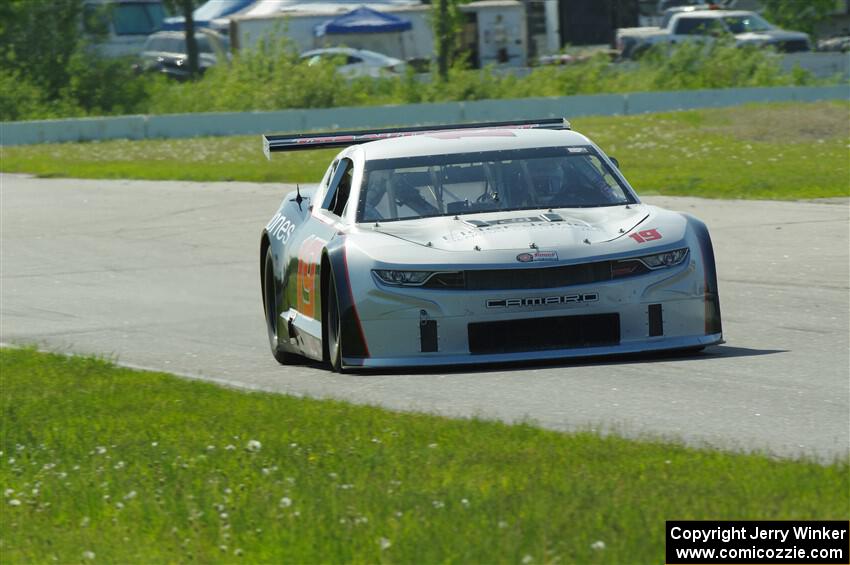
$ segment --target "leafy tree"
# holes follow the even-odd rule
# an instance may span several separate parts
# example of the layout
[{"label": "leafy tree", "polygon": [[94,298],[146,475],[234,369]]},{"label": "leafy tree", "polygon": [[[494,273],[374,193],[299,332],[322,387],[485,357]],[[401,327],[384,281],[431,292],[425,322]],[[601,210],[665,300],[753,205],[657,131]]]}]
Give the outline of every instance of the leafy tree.
[{"label": "leafy tree", "polygon": [[68,64],[74,53],[83,49],[86,42],[81,25],[83,12],[82,0],[3,0],[0,4],[0,68],[9,72],[25,76],[29,82],[43,89],[47,98],[56,98],[62,88],[66,86],[70,79]]},{"label": "leafy tree", "polygon": [[84,10],[83,0],[0,0],[0,116],[0,120],[59,117],[130,112],[141,110],[147,97],[145,79],[135,76],[127,60],[100,58],[92,46],[106,34],[105,20],[107,7],[93,12]]},{"label": "leafy tree", "polygon": [[836,10],[836,0],[808,0],[804,2],[800,0],[760,0],[764,7],[763,15],[771,22],[781,27],[788,29],[804,31],[814,35],[815,25],[827,17]]},{"label": "leafy tree", "polygon": [[444,81],[448,79],[450,68],[457,64],[464,65],[466,61],[466,55],[460,42],[461,38],[463,15],[459,9],[459,4],[468,2],[470,0],[434,0],[431,17],[437,55],[437,69],[439,78]]}]

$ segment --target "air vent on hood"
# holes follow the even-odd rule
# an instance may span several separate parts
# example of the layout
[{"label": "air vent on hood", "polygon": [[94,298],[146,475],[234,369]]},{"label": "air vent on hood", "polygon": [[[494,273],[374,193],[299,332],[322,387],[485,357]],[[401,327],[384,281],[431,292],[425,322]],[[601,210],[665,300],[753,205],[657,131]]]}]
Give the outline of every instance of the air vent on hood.
[{"label": "air vent on hood", "polygon": [[550,212],[551,213],[545,213],[541,214],[541,218],[548,222],[559,222],[564,221],[564,218],[558,214]]},{"label": "air vent on hood", "polygon": [[473,227],[478,228],[483,228],[491,225],[487,222],[482,220],[468,219],[464,219],[463,222]]}]

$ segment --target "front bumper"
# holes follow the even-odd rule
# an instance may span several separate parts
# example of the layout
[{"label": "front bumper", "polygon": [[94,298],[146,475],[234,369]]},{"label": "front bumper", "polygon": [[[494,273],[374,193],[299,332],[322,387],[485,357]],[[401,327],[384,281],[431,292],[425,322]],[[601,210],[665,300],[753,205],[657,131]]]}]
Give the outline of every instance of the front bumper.
[{"label": "front bumper", "polygon": [[695,348],[719,344],[723,342],[722,334],[716,334],[669,338],[653,341],[625,343],[614,346],[591,347],[495,354],[456,354],[450,355],[428,354],[418,354],[414,356],[394,357],[343,358],[343,366],[351,368],[376,368],[434,366],[453,365],[469,365],[505,363],[541,360],[569,359],[616,355],[620,355]]},{"label": "front bumper", "polygon": [[[350,367],[387,367],[461,365],[600,356],[703,347],[723,342],[718,326],[708,324],[706,277],[701,265],[693,257],[680,266],[635,277],[576,286],[535,290],[503,290],[469,291],[390,287],[374,282],[358,294],[363,297],[357,305],[364,337],[369,349],[369,357],[343,357],[343,365]],[[605,343],[578,342],[574,344],[537,346],[527,332],[529,321],[546,321],[550,318],[580,316],[590,318],[616,315],[618,322],[614,339]],[[508,336],[500,342],[511,341],[512,322],[520,322],[526,334],[520,350],[474,352],[470,342],[470,324],[490,323]],[[487,305],[513,299],[543,299],[562,295],[594,295],[594,300],[494,308]],[[541,332],[550,325],[541,323]],[[429,335],[424,334],[427,323]]]}]

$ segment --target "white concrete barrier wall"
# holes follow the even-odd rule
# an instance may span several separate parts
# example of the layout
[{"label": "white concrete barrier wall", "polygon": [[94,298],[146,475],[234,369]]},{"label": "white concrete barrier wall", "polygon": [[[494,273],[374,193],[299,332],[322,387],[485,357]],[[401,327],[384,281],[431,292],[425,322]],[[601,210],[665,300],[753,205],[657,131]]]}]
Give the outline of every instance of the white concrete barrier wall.
[{"label": "white concrete barrier wall", "polygon": [[535,98],[386,106],[227,113],[205,113],[143,116],[130,116],[0,123],[0,146],[120,139],[184,138],[206,136],[244,135],[342,129],[364,129],[385,127],[553,117],[571,118],[594,115],[622,115],[701,108],[732,106],[754,102],[840,100],[850,100],[850,85],[824,87],[797,87],[751,88],[618,94],[583,95],[553,98]]}]

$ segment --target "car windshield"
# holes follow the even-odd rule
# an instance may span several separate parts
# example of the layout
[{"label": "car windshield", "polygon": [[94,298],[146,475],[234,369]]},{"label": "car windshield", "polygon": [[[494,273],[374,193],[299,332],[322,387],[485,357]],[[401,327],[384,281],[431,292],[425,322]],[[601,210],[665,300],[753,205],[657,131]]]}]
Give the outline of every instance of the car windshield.
[{"label": "car windshield", "polygon": [[112,16],[116,35],[149,35],[161,27],[164,17],[164,13],[162,5],[154,3],[125,3],[114,6]]},{"label": "car windshield", "polygon": [[591,146],[538,148],[375,160],[366,162],[356,218],[361,222],[389,221],[449,215],[525,209],[591,207],[619,205],[636,202]]},{"label": "car windshield", "polygon": [[738,34],[752,32],[766,31],[772,29],[771,24],[755,14],[744,16],[732,16],[724,18],[724,20],[731,33]]}]

